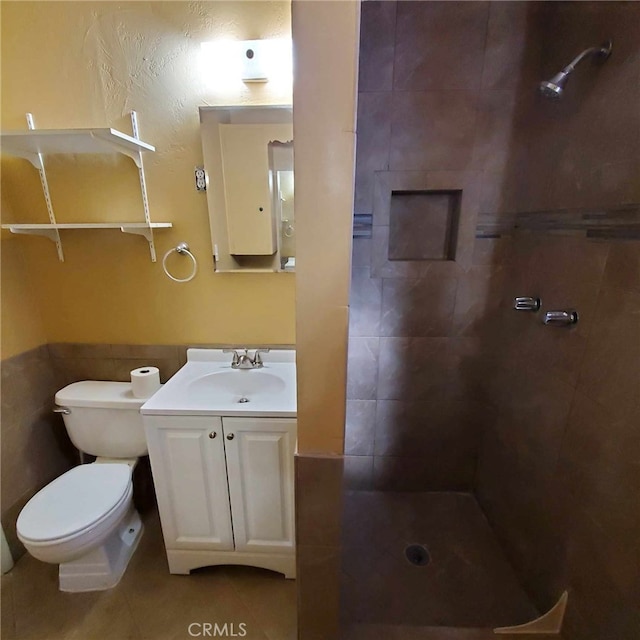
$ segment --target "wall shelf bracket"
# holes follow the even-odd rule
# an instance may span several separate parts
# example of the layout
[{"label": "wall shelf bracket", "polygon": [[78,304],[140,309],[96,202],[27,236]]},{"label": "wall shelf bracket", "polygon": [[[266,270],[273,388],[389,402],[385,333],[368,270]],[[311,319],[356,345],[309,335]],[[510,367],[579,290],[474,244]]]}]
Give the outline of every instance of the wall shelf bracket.
[{"label": "wall shelf bracket", "polygon": [[[56,245],[59,261],[65,261],[60,238],[60,230],[78,229],[119,229],[124,233],[143,236],[148,241],[152,263],[156,261],[156,254],[153,229],[173,227],[171,223],[152,223],[150,216],[146,181],[143,162],[143,151],[155,152],[155,147],[139,139],[137,112],[131,111],[132,136],[110,128],[36,130],[32,113],[26,113],[28,131],[12,131],[2,132],[2,144],[3,152],[26,159],[38,170],[45,200],[49,219],[49,224],[3,224],[2,228],[9,229],[12,233],[27,235],[40,235],[53,241]],[[73,223],[58,223],[54,214],[43,157],[47,154],[115,153],[124,155],[132,159],[138,170],[144,215],[144,222],[120,223],[101,222]]]},{"label": "wall shelf bracket", "polygon": [[43,228],[39,229],[26,229],[18,225],[3,225],[3,228],[8,228],[13,234],[32,235],[45,237],[58,244],[59,234],[58,230],[52,227],[48,229]]}]

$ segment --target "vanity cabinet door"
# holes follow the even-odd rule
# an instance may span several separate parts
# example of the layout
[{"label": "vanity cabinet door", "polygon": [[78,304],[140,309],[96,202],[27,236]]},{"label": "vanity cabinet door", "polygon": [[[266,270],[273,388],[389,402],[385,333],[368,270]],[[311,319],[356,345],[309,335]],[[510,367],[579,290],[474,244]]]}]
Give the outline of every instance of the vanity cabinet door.
[{"label": "vanity cabinet door", "polygon": [[233,541],[221,418],[217,417],[144,416],[145,426],[153,475],[165,541],[166,549],[200,549],[233,550]]},{"label": "vanity cabinet door", "polygon": [[296,431],[296,419],[258,418],[223,418],[230,497],[236,550],[248,552],[294,553],[294,478],[293,467]]}]

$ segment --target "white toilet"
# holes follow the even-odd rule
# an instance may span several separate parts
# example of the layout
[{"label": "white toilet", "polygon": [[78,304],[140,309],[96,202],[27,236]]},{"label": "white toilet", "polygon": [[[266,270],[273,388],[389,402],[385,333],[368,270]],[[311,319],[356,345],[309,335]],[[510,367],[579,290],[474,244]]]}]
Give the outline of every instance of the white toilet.
[{"label": "white toilet", "polygon": [[59,563],[59,584],[62,591],[77,592],[109,589],[117,584],[122,576],[142,534],[143,525],[132,501],[132,473],[139,456],[148,454],[140,408],[145,400],[133,397],[130,383],[84,381],[72,384],[59,391],[55,397],[71,440],[80,451],[97,456],[95,463],[75,467],[53,481],[36,494],[23,508],[17,520],[17,534],[29,553],[43,562]]}]

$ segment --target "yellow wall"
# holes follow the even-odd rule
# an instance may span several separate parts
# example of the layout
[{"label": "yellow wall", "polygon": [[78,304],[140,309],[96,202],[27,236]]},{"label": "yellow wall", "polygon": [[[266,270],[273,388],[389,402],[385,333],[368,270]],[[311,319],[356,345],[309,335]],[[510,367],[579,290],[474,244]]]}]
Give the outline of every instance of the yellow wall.
[{"label": "yellow wall", "polygon": [[[228,104],[279,104],[291,102],[290,91],[267,84],[245,85],[223,90],[208,86],[199,64],[200,42],[221,37],[251,39],[290,36],[290,4],[286,2],[2,2],[2,130],[25,128],[25,112],[33,112],[37,128],[114,127],[130,133],[129,111],[137,110],[141,137],[157,147],[156,153],[144,155],[152,221],[173,221],[174,229],[155,233],[159,262],[151,263],[145,240],[115,231],[63,231],[64,263],[58,261],[53,243],[43,238],[11,238],[10,243],[24,252],[24,265],[42,316],[43,333],[48,342],[147,343],[294,343],[294,276],[290,274],[213,274],[206,196],[194,190],[193,169],[202,162],[198,114],[198,106]],[[54,208],[59,222],[144,219],[134,163],[125,158],[84,156],[73,159],[50,158],[47,165]],[[36,171],[26,161],[2,159],[3,221],[48,222]],[[25,339],[14,338],[6,347],[11,352],[33,342],[33,331],[8,309],[24,288],[23,279],[14,268],[3,273],[2,306],[3,337],[25,332]],[[180,241],[187,241],[199,260],[200,274],[189,284],[175,284],[162,273],[161,256]],[[188,265],[177,256],[171,261],[177,275]]]},{"label": "yellow wall", "polygon": [[46,343],[46,337],[39,310],[30,287],[22,253],[16,242],[3,240],[0,244],[1,274],[0,289],[2,296],[1,339],[0,358],[8,358]]}]

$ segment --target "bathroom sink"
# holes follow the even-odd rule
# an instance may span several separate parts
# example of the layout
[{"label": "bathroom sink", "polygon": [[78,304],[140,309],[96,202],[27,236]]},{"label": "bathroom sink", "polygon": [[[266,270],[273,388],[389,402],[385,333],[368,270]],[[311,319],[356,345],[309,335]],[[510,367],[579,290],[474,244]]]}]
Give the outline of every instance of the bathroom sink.
[{"label": "bathroom sink", "polygon": [[273,350],[263,355],[264,367],[252,369],[233,369],[231,365],[232,355],[216,349],[188,349],[187,354],[187,363],[155,394],[142,407],[141,412],[145,415],[205,415],[296,417],[296,381],[295,350]]},{"label": "bathroom sink", "polygon": [[213,372],[193,381],[188,385],[191,392],[196,394],[205,393],[229,401],[234,401],[238,403],[247,403],[266,394],[280,394],[285,388],[285,383],[282,377],[261,369],[243,370],[237,370]]}]

